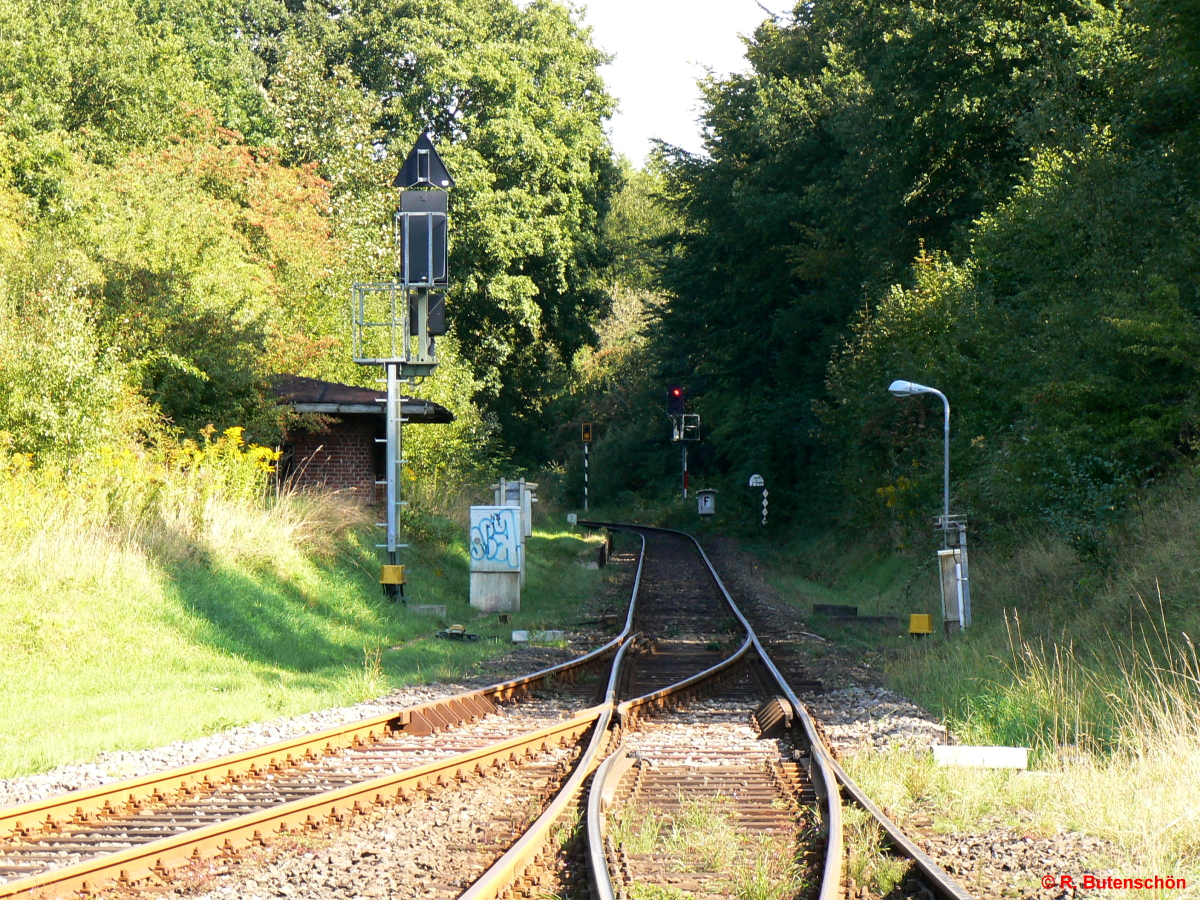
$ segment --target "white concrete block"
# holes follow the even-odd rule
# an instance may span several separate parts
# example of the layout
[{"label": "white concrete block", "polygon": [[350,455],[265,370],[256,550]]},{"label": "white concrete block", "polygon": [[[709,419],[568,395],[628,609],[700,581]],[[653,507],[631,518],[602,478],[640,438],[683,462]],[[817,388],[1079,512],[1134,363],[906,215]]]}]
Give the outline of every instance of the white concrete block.
[{"label": "white concrete block", "polygon": [[1024,770],[1028,768],[1028,748],[1017,747],[987,746],[934,745],[932,749],[936,765],[984,768],[1008,768]]},{"label": "white concrete block", "polygon": [[520,610],[520,572],[481,572],[471,571],[470,576],[470,606],[483,612],[516,612]]},{"label": "white concrete block", "polygon": [[565,640],[565,632],[561,630],[514,630],[512,633],[512,643],[526,643],[531,641],[544,642],[558,641]]}]

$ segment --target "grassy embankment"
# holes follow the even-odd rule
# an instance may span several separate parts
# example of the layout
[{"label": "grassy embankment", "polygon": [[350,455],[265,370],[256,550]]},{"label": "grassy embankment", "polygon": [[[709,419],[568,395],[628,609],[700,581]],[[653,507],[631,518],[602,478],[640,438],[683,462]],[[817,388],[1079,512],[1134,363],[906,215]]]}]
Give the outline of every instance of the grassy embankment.
[{"label": "grassy embankment", "polygon": [[[481,659],[508,651],[508,642],[449,643],[431,636],[447,622],[415,615],[380,595],[374,531],[363,510],[333,496],[266,493],[263,460],[227,436],[182,458],[118,453],[96,463],[86,474],[31,471],[25,459],[9,457],[0,466],[0,552],[5,560],[0,588],[0,777],[29,773],[88,758],[101,750],[141,748],[218,731],[233,725],[369,699],[400,685],[452,679]],[[593,594],[601,574],[578,564],[593,557],[583,539],[562,531],[539,531],[531,541],[523,610],[506,627],[469,609],[465,530],[452,522],[432,520],[437,526],[409,553],[411,602],[446,604],[448,617],[485,636],[507,634],[509,628],[555,626],[576,621],[579,602]]]},{"label": "grassy embankment", "polygon": [[[868,790],[901,819],[919,809],[941,832],[979,832],[995,824],[1050,834],[1071,829],[1105,838],[1118,848],[1110,864],[1122,875],[1185,875],[1194,889],[1200,878],[1200,666],[1192,640],[1200,623],[1200,478],[1188,472],[1158,489],[1116,541],[1111,565],[1104,570],[1077,558],[1070,548],[1054,538],[1034,538],[1013,551],[972,551],[974,628],[949,642],[937,636],[919,644],[906,637],[881,638],[859,631],[824,629],[830,637],[877,652],[891,684],[945,719],[955,736],[964,743],[1020,745],[1033,748],[1034,774],[934,768],[927,755],[858,756],[846,765]],[[806,617],[812,602],[852,603],[865,615],[939,611],[931,558],[879,553],[859,544],[848,549],[830,541],[761,550],[777,589]]]}]

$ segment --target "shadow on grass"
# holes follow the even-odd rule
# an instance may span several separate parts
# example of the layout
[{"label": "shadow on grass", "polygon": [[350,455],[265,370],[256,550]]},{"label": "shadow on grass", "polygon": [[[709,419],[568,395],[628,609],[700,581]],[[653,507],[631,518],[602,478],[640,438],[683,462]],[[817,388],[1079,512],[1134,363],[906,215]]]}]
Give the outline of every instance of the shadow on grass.
[{"label": "shadow on grass", "polygon": [[[357,609],[348,608],[319,588],[307,590],[295,582],[274,574],[186,564],[168,571],[173,591],[195,627],[194,637],[222,653],[278,668],[307,673],[362,656],[364,640],[383,639],[390,628],[382,601],[367,601],[367,584],[353,585],[361,598]],[[349,592],[344,572],[340,584],[332,585],[337,593]],[[333,573],[322,572],[321,588]]]},{"label": "shadow on grass", "polygon": [[[364,543],[349,543],[337,559],[308,562],[302,572],[283,574],[271,570],[240,568],[193,561],[168,565],[165,570],[192,639],[220,653],[288,672],[315,676],[344,675],[348,667],[371,667],[370,653],[383,651],[381,666],[391,683],[401,684],[454,678],[475,663],[508,650],[511,628],[561,627],[577,621],[580,604],[594,593],[600,574],[583,568],[580,559],[593,553],[593,546],[575,534],[536,534],[529,542],[527,582],[521,611],[503,625],[495,615],[483,617],[469,606],[468,570],[465,544],[413,547],[405,557],[410,579],[408,603],[445,605],[446,618],[416,615],[403,604],[386,600],[372,575],[378,565]],[[451,623],[463,623],[486,640],[467,645],[437,640],[433,633]]]}]

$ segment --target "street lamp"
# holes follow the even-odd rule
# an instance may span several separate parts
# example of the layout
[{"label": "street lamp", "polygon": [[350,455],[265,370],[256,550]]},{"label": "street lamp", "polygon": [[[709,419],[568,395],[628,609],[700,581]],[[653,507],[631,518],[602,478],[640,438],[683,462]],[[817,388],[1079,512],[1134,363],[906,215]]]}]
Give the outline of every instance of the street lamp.
[{"label": "street lamp", "polygon": [[902,380],[894,380],[889,387],[889,392],[898,397],[906,397],[918,394],[932,394],[941,398],[944,406],[944,461],[943,508],[942,527],[944,539],[950,527],[949,505],[950,465],[950,405],[945,395],[937,389],[908,381]]},{"label": "street lamp", "polygon": [[942,533],[944,549],[938,552],[944,623],[947,635],[955,628],[967,628],[971,622],[971,613],[965,520],[959,519],[956,524],[958,532],[955,549],[949,549],[951,522],[949,511],[950,421],[950,405],[945,395],[937,389],[904,380],[895,380],[889,387],[889,392],[898,397],[907,397],[916,394],[934,394],[942,400],[944,408],[944,461]]}]

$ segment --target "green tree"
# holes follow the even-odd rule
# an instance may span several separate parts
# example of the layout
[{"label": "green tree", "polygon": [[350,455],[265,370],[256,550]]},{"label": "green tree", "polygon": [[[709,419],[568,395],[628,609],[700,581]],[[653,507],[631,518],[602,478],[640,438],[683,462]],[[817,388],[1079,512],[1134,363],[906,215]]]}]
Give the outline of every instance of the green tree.
[{"label": "green tree", "polygon": [[[996,451],[992,482],[975,482],[976,501],[1003,521],[1069,503],[1058,488],[1010,490],[1021,457],[1033,471],[1057,453],[1053,481],[1084,483],[1095,497],[1161,461],[1188,415],[1181,390],[1191,351],[1190,246],[1177,128],[1151,128],[1152,87],[1163,104],[1186,87],[1183,71],[1137,9],[1129,4],[1078,0],[881,3],[836,0],[798,6],[790,20],[763,23],[748,50],[753,72],[707,83],[708,159],[668,150],[670,190],[685,219],[663,281],[672,296],[654,333],[666,375],[689,378],[724,463],[757,463],[819,508],[839,509],[847,492],[874,514],[902,481],[909,496],[934,491],[932,448],[916,405],[899,412],[884,390],[891,377],[942,378],[956,386],[959,408],[988,410],[968,439],[984,434]],[[1056,384],[1062,414],[1053,426],[1039,413],[1045,437],[1037,464],[1019,404],[987,397],[1009,397],[1008,374],[1031,380],[1030,397]],[[1120,444],[1104,444],[1130,413],[1137,389],[1101,388],[1103,378],[1152,386],[1157,426],[1140,425]],[[1085,433],[1105,450],[1084,464]]]},{"label": "green tree", "polygon": [[441,0],[419,4],[404,0],[365,0],[348,10],[338,34],[321,34],[328,67],[345,61],[381,111],[375,123],[390,177],[420,132],[428,128],[458,183],[452,195],[452,293],[448,310],[463,358],[472,364],[482,403],[498,421],[512,450],[528,461],[545,457],[546,445],[542,437],[548,403],[566,387],[575,351],[594,340],[593,326],[605,310],[607,295],[596,274],[604,261],[598,231],[617,174],[602,124],[613,108],[596,68],[604,59],[564,5],[539,0],[522,7],[506,0]]}]

